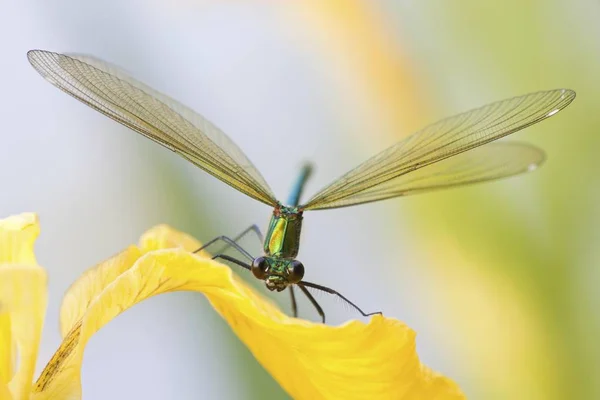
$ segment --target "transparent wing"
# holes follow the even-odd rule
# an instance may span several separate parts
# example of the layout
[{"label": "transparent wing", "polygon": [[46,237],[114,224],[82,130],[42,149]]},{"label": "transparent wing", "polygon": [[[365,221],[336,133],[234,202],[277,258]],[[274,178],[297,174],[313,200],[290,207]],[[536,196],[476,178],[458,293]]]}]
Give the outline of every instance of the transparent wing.
[{"label": "transparent wing", "polygon": [[[575,92],[567,88],[533,93],[490,104],[437,122],[417,132],[373,157],[349,172],[316,194],[302,207],[307,210],[332,208],[375,201],[405,194],[401,189],[399,177],[407,175],[406,179],[419,175],[423,180],[427,171],[439,171],[435,169],[424,170],[415,175],[416,171],[520,130],[548,118],[567,106],[575,97]],[[435,185],[443,187],[443,182],[439,179]],[[484,164],[477,168],[484,168]]]},{"label": "transparent wing", "polygon": [[177,153],[197,166],[243,193],[266,204],[274,206],[278,202],[265,180],[240,149],[218,128],[199,114],[174,100],[133,79],[112,65],[88,56],[78,55],[65,55],[39,50],[33,50],[28,53],[28,58],[33,67],[52,84],[91,107],[126,126]]},{"label": "transparent wing", "polygon": [[337,208],[366,203],[407,195],[489,181],[512,176],[522,173],[532,171],[542,164],[545,158],[544,152],[536,147],[522,143],[503,142],[493,143],[443,160],[387,181],[379,185],[371,187],[358,193],[327,204],[318,209]]}]

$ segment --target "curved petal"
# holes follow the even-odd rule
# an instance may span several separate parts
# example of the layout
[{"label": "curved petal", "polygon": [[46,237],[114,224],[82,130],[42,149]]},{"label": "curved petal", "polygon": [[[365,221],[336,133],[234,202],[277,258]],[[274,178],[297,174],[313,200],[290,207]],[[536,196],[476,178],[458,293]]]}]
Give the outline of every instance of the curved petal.
[{"label": "curved petal", "polygon": [[117,255],[90,269],[74,282],[65,294],[61,305],[60,320],[61,333],[63,337],[70,331],[75,323],[82,317],[94,298],[99,294],[119,276],[133,265],[136,260],[143,254],[153,250],[171,248],[181,248],[191,251],[200,248],[200,243],[190,236],[173,230],[165,225],[158,225],[145,233],[140,239],[140,247],[132,246]]},{"label": "curved petal", "polygon": [[0,385],[6,385],[11,378],[14,372],[15,358],[16,353],[15,350],[15,345],[13,338],[11,327],[11,319],[9,314],[3,308],[0,303]]},{"label": "curved petal", "polygon": [[8,387],[15,398],[19,399],[27,397],[31,387],[35,370],[40,338],[43,326],[47,300],[47,280],[45,271],[40,266],[18,265],[5,265],[0,268],[0,303],[3,313],[7,313],[10,317],[12,339],[16,345],[19,356],[18,368],[8,383]]},{"label": "curved petal", "polygon": [[24,213],[13,216],[0,220],[0,266],[3,264],[20,264],[37,265],[36,259],[33,250],[35,241],[39,234],[39,223],[37,215],[33,213]]},{"label": "curved petal", "polygon": [[[41,334],[46,306],[46,287],[47,281],[45,271],[37,265],[33,249],[35,240],[39,234],[39,225],[37,215],[33,213],[24,213],[0,220],[0,399],[9,398],[7,394],[11,392],[14,398],[27,398],[30,390],[37,359],[39,341]],[[19,354],[18,367],[15,372],[14,368]]]},{"label": "curved petal", "polygon": [[[125,271],[96,295],[85,310],[81,319],[74,323],[61,346],[41,375],[34,389],[37,398],[54,398],[77,399],[81,397],[80,370],[85,346],[90,337],[108,322],[126,309],[147,298],[162,293],[185,290],[202,292],[274,378],[295,398],[330,398],[459,399],[463,397],[458,388],[452,381],[433,372],[421,364],[415,351],[415,333],[397,320],[376,316],[367,324],[355,320],[336,328],[288,317],[249,287],[235,278],[230,269],[222,264],[180,249],[151,250],[129,266],[125,257],[117,270]],[[197,247],[197,243],[188,237],[162,227],[144,236],[141,248],[178,247]],[[106,277],[106,263],[94,270]],[[80,307],[79,303],[70,303],[75,307]]]},{"label": "curved petal", "polygon": [[82,274],[70,287],[65,294],[61,305],[60,316],[60,325],[61,333],[64,338],[77,322],[83,317],[86,310],[95,298],[99,294],[119,276],[133,265],[136,260],[142,255],[141,251],[135,246],[130,246],[129,248],[115,256],[92,268]]},{"label": "curved petal", "polygon": [[[200,242],[191,236],[182,232],[173,229],[167,225],[158,225],[144,233],[140,239],[139,245],[142,251],[145,253],[155,250],[175,248],[181,248],[189,251],[193,251],[197,249],[201,246]],[[199,253],[199,255],[208,256],[208,253],[204,252]]]},{"label": "curved petal", "polygon": [[5,383],[1,382],[0,383],[0,399],[5,400],[12,400],[13,397],[12,396],[8,389],[7,385]]}]

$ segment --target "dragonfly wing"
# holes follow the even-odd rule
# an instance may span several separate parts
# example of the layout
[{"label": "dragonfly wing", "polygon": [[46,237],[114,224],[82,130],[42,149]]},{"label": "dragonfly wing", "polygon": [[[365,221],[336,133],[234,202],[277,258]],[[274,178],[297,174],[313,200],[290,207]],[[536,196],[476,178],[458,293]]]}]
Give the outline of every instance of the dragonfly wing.
[{"label": "dragonfly wing", "polygon": [[65,55],[39,50],[33,50],[28,53],[28,58],[33,67],[52,84],[91,107],[124,125],[177,153],[197,166],[243,193],[268,205],[275,206],[278,202],[262,176],[236,144],[224,133],[209,121],[189,108],[163,94],[132,78],[114,66],[89,56],[77,55]]},{"label": "dragonfly wing", "polygon": [[379,185],[371,187],[358,193],[320,207],[319,209],[343,207],[436,190],[495,180],[527,172],[532,171],[542,164],[545,158],[544,152],[538,148],[527,144],[508,142],[501,142],[491,144],[451,157],[400,176]]},{"label": "dragonfly wing", "polygon": [[[406,180],[419,175],[423,180],[427,171],[440,172],[435,167],[415,174],[419,170],[515,132],[548,118],[567,106],[575,97],[575,92],[567,88],[533,93],[493,103],[437,122],[415,133],[373,157],[349,172],[316,194],[302,207],[307,210],[332,208],[380,200],[405,194],[401,189],[399,177],[406,175]],[[444,187],[442,180],[436,183],[436,187]],[[511,152],[502,152],[504,158]],[[479,168],[483,168],[486,164],[481,164]],[[511,160],[504,159],[508,164]]]}]

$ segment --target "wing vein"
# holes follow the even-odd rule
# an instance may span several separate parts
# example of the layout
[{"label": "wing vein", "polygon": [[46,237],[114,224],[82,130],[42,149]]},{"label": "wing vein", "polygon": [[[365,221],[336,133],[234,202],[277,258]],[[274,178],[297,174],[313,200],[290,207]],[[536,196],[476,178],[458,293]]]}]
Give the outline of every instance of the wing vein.
[{"label": "wing vein", "polygon": [[[457,156],[546,119],[567,106],[575,98],[575,92],[565,89],[532,93],[490,104],[437,122],[419,131],[369,159],[320,191],[303,206],[306,210],[330,208],[359,204],[367,196],[375,198],[377,194],[388,195],[388,191],[383,192],[377,189],[380,185],[387,187],[393,182],[397,184],[405,184],[409,181],[397,179],[405,175],[413,174],[417,171],[428,166]],[[395,192],[400,196],[402,187],[396,187]],[[437,186],[443,186],[444,182],[437,182]]]},{"label": "wing vein", "polygon": [[114,67],[99,60],[86,56],[70,56],[38,50],[28,52],[29,60],[34,68],[46,79],[63,91],[103,114],[180,155],[197,166],[243,193],[264,203],[274,206],[278,203],[264,179],[240,149],[219,129],[199,114],[170,98],[131,78]]}]

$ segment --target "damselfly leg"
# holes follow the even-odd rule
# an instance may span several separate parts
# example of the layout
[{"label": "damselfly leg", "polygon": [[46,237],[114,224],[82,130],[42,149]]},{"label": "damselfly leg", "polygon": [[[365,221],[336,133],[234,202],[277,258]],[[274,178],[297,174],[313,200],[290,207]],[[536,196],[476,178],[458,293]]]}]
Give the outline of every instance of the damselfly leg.
[{"label": "damselfly leg", "polygon": [[359,307],[354,303],[337,291],[333,289],[324,286],[309,282],[303,281],[296,284],[302,288],[305,294],[309,291],[304,287],[307,287],[322,291],[336,296],[343,300],[345,302],[359,312],[362,316],[366,317],[377,314],[382,314],[381,311],[366,313]]},{"label": "damselfly leg", "polygon": [[[233,238],[233,242],[237,243],[238,242],[250,232],[254,232],[260,243],[262,245],[264,241],[264,237],[258,225],[254,224],[249,227]],[[218,253],[222,253],[227,250],[230,246],[228,243],[227,245],[218,251]]]},{"label": "damselfly leg", "polygon": [[213,261],[214,260],[219,258],[233,263],[249,271],[251,269],[250,265],[238,260],[233,257],[226,255],[222,254],[218,254],[212,257]]},{"label": "damselfly leg", "polygon": [[193,252],[197,253],[207,248],[215,243],[220,242],[225,242],[226,244],[223,248],[218,251],[217,254],[221,254],[231,247],[232,247],[251,261],[255,258],[250,255],[250,254],[237,243],[240,240],[247,234],[252,231],[256,233],[257,236],[262,244],[263,236],[260,230],[256,224],[254,224],[243,231],[232,239],[227,236],[223,235],[217,237],[209,241],[202,246],[198,249]]},{"label": "damselfly leg", "polygon": [[298,314],[297,305],[294,290],[293,285],[288,286],[288,287],[290,294],[291,304],[293,316],[295,318],[297,318]]},{"label": "damselfly leg", "polygon": [[298,285],[301,290],[306,296],[308,298],[319,314],[321,318],[323,323],[325,323],[325,315],[322,308],[321,307],[316,300],[312,295],[303,285],[299,284]]}]

